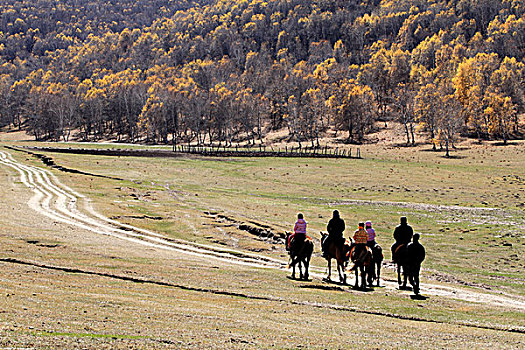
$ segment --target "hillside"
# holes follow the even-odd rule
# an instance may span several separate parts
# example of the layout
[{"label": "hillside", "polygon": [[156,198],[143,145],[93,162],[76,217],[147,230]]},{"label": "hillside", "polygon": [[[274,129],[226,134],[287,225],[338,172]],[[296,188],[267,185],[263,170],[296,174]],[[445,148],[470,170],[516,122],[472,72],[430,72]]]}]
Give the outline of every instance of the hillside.
[{"label": "hillside", "polygon": [[265,135],[272,130],[286,130],[287,141],[308,142],[315,147],[328,132],[345,135],[346,142],[361,143],[378,128],[377,121],[398,121],[405,131],[401,143],[414,144],[417,132],[448,150],[459,135],[488,139],[521,138],[523,133],[518,117],[524,110],[525,10],[520,1],[251,1],[94,1],[11,1],[3,2],[0,23],[0,94],[3,98],[0,113],[3,126],[23,127],[38,140],[94,140],[110,137],[118,140],[166,143],[265,142]]}]

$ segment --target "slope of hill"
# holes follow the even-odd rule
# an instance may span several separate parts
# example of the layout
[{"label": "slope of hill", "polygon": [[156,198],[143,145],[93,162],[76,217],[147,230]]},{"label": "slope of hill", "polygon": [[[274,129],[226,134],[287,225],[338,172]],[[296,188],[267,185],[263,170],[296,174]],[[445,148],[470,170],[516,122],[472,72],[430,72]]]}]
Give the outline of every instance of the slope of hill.
[{"label": "slope of hill", "polygon": [[221,1],[192,3],[179,1],[130,2],[65,1],[57,4],[43,0],[31,5],[23,1],[10,1],[3,4],[1,46],[0,89],[4,102],[0,112],[3,124],[22,125],[38,139],[70,139],[72,130],[79,130],[76,137],[85,140],[111,135],[131,141],[170,142],[231,142],[235,140],[263,141],[266,131],[285,128],[289,140],[312,142],[313,146],[329,130],[345,133],[348,142],[363,142],[378,120],[396,120],[403,124],[407,144],[413,143],[418,124],[432,142],[451,145],[459,134],[505,140],[522,135],[518,115],[524,111],[524,81],[525,29],[524,10],[518,1],[266,1]]}]

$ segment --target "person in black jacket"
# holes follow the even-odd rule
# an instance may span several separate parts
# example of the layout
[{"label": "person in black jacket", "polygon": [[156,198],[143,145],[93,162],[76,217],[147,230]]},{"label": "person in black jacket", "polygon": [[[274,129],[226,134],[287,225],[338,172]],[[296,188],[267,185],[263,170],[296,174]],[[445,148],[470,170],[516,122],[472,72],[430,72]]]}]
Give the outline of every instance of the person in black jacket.
[{"label": "person in black jacket", "polygon": [[325,253],[326,249],[331,242],[335,242],[338,244],[344,244],[344,238],[343,233],[345,229],[345,224],[344,219],[340,218],[340,214],[338,210],[333,210],[333,216],[330,220],[327,226],[328,235],[326,239],[322,243],[322,247],[323,255],[326,259]]},{"label": "person in black jacket", "polygon": [[412,241],[413,234],[413,230],[411,226],[407,222],[407,218],[404,216],[400,218],[400,223],[395,229],[393,235],[395,242],[391,247],[392,255],[394,259],[394,253],[397,248],[398,247],[403,244],[407,244]]},{"label": "person in black jacket", "polygon": [[421,264],[425,258],[425,249],[419,242],[420,235],[417,233],[413,235],[413,241],[407,245],[407,255],[409,264],[408,265],[409,279],[410,283],[413,287],[414,294],[419,295],[420,288],[419,287],[419,276],[420,272]]}]

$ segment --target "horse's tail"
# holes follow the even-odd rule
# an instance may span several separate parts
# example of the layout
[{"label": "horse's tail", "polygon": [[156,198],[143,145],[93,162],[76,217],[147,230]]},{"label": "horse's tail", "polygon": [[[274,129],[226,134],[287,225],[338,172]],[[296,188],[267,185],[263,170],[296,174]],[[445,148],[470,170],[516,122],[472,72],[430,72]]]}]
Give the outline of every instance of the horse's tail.
[{"label": "horse's tail", "polygon": [[346,249],[346,254],[345,256],[347,260],[350,259],[351,256],[353,252],[355,247],[349,246],[345,246],[349,248]]},{"label": "horse's tail", "polygon": [[307,260],[309,261],[313,253],[314,247],[313,241],[311,239],[307,239],[305,243],[305,255]]},{"label": "horse's tail", "polygon": [[293,255],[290,253],[288,262],[287,267],[288,268],[290,268],[293,264],[294,266],[294,260],[295,260]]},{"label": "horse's tail", "polygon": [[368,246],[367,249],[365,257],[365,266],[372,266],[374,262],[374,259],[372,249],[371,250]]},{"label": "horse's tail", "polygon": [[377,245],[374,247],[375,251],[373,251],[374,260],[377,261],[383,261],[384,257],[382,247],[379,245]]}]

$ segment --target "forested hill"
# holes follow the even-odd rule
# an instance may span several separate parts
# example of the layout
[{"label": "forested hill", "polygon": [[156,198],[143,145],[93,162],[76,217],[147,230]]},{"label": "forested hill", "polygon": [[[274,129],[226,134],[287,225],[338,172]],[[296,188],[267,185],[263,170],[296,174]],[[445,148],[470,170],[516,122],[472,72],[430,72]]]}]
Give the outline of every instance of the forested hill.
[{"label": "forested hill", "polygon": [[133,29],[149,26],[157,19],[163,17],[171,17],[178,11],[198,6],[196,2],[180,0],[115,0],[109,1],[87,0],[4,0],[0,2],[0,43],[3,44],[1,55],[5,61],[11,61],[18,57],[24,59],[45,56],[47,52],[67,48],[72,45],[78,45],[87,40],[89,35],[103,35],[108,32],[116,33],[128,28]]},{"label": "forested hill", "polygon": [[406,142],[411,143],[415,132],[423,132],[435,143],[450,144],[460,134],[484,138],[506,139],[520,136],[519,115],[524,112],[525,3],[521,0],[399,1],[330,1],[326,0],[224,1],[116,0],[110,1],[68,0],[8,1],[1,2],[0,33],[0,112],[3,125],[23,126],[38,139],[68,139],[74,130],[77,137],[84,140],[111,137],[132,141],[179,142],[227,142],[262,139],[268,130],[287,128],[290,140],[315,143],[328,130],[342,131],[350,142],[362,142],[378,120],[396,120],[406,127]]}]

